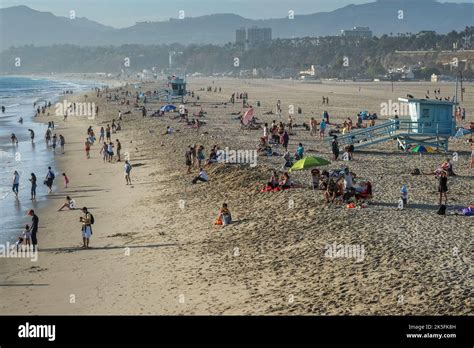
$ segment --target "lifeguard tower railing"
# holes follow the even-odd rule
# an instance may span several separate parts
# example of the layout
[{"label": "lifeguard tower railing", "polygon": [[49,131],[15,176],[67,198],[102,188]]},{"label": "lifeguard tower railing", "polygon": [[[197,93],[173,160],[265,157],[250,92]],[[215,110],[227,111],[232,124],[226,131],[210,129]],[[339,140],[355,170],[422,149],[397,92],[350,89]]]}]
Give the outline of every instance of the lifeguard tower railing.
[{"label": "lifeguard tower railing", "polygon": [[[455,122],[435,122],[427,123],[398,119],[390,119],[389,121],[370,127],[360,129],[356,129],[347,134],[337,137],[339,147],[343,149],[348,145],[352,145],[357,149],[392,140],[397,140],[400,148],[406,151],[411,144],[421,144],[430,146],[447,151],[448,149],[449,138],[455,134]],[[332,137],[328,137],[325,141],[330,144],[332,141]]]}]

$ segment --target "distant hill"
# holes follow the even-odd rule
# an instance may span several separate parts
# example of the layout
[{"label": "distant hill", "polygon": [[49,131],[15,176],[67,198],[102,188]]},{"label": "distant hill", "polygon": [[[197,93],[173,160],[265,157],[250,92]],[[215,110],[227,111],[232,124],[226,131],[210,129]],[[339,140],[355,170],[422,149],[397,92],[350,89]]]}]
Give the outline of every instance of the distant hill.
[{"label": "distant hill", "polygon": [[[236,28],[256,26],[272,28],[274,38],[338,35],[341,29],[346,29],[356,26],[369,26],[375,35],[405,33],[409,32],[414,33],[424,30],[434,30],[438,33],[445,33],[455,30],[459,31],[472,24],[474,16],[474,3],[457,4],[453,3],[440,3],[433,0],[379,0],[375,2],[358,5],[349,5],[333,11],[304,15],[295,14],[294,19],[282,18],[263,20],[252,20],[233,14],[218,14],[182,19],[172,19],[162,22],[149,22],[139,23],[127,28],[117,29],[83,18],[70,19],[56,16],[50,13],[37,11],[25,6],[18,6],[0,9],[0,49],[26,45],[45,46],[57,44],[73,44],[83,46],[136,44],[167,44],[177,42],[181,44],[202,43],[222,44],[234,41]],[[399,10],[403,11],[403,19],[399,19]]]}]

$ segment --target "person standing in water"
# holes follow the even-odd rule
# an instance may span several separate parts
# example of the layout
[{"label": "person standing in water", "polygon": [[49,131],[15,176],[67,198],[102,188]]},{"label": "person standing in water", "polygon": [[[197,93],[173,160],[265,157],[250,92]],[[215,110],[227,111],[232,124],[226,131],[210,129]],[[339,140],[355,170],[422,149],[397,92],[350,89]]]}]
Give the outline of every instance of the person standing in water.
[{"label": "person standing in water", "polygon": [[51,167],[48,167],[48,171],[45,177],[45,183],[47,186],[49,190],[49,193],[52,193],[52,189],[53,183],[55,176],[54,172],[52,171]]},{"label": "person standing in water", "polygon": [[15,170],[14,173],[13,183],[12,186],[12,190],[15,194],[15,195],[18,200],[19,187],[19,183],[20,177],[18,171]]},{"label": "person standing in water", "polygon": [[34,131],[32,129],[28,129],[28,130],[30,133],[31,142],[34,143],[34,139],[35,135]]},{"label": "person standing in water", "polygon": [[33,247],[33,251],[36,251],[38,242],[37,241],[37,236],[39,220],[38,216],[35,213],[33,209],[30,209],[28,213],[29,216],[32,216],[32,224],[31,224],[29,232],[31,233],[31,239]]},{"label": "person standing in water", "polygon": [[31,173],[31,176],[29,180],[31,183],[31,200],[35,200],[36,198],[36,197],[37,179],[35,174],[33,173]]},{"label": "person standing in water", "polygon": [[64,136],[60,134],[59,136],[59,140],[61,149],[61,153],[64,154],[65,152],[64,148],[65,146],[65,140]]}]

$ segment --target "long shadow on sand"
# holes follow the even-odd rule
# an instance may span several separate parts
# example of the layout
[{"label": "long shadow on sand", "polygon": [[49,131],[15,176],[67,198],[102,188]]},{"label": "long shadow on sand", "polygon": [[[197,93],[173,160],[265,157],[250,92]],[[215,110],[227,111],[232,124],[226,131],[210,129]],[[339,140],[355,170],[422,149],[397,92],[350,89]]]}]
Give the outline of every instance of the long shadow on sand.
[{"label": "long shadow on sand", "polygon": [[[438,204],[433,204],[413,203],[409,203],[404,209],[408,210],[411,209],[428,210],[432,211],[436,211],[438,210],[439,206]],[[376,206],[391,207],[395,209],[399,208],[398,207],[398,203],[377,202],[371,202],[371,205]]]},{"label": "long shadow on sand", "polygon": [[22,283],[16,284],[1,284],[0,282],[0,287],[5,287],[10,286],[8,287],[19,286],[49,286],[49,284],[36,284],[32,283],[28,284],[20,284]]},{"label": "long shadow on sand", "polygon": [[139,245],[133,245],[115,246],[93,247],[88,248],[90,249],[86,249],[79,247],[75,247],[53,248],[42,248],[39,252],[70,252],[79,251],[102,250],[109,250],[129,248],[131,249],[140,248],[157,248],[162,247],[179,246],[179,244],[173,243],[167,244],[161,244]]}]

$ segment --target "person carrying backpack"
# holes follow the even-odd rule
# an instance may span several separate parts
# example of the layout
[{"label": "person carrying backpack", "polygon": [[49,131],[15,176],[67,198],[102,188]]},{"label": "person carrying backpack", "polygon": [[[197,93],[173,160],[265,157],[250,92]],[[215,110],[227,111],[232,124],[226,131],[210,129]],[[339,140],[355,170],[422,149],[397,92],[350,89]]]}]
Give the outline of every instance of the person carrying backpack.
[{"label": "person carrying backpack", "polygon": [[52,167],[48,167],[48,171],[46,175],[44,183],[49,189],[49,193],[53,192],[52,191],[52,188],[55,177],[55,175],[51,168]]},{"label": "person carrying backpack", "polygon": [[82,211],[84,215],[83,217],[80,217],[80,221],[82,224],[82,228],[81,228],[83,240],[83,244],[82,248],[89,248],[89,241],[92,234],[92,229],[91,225],[94,224],[94,219],[93,215],[89,212],[88,211],[87,207],[82,207]]}]

